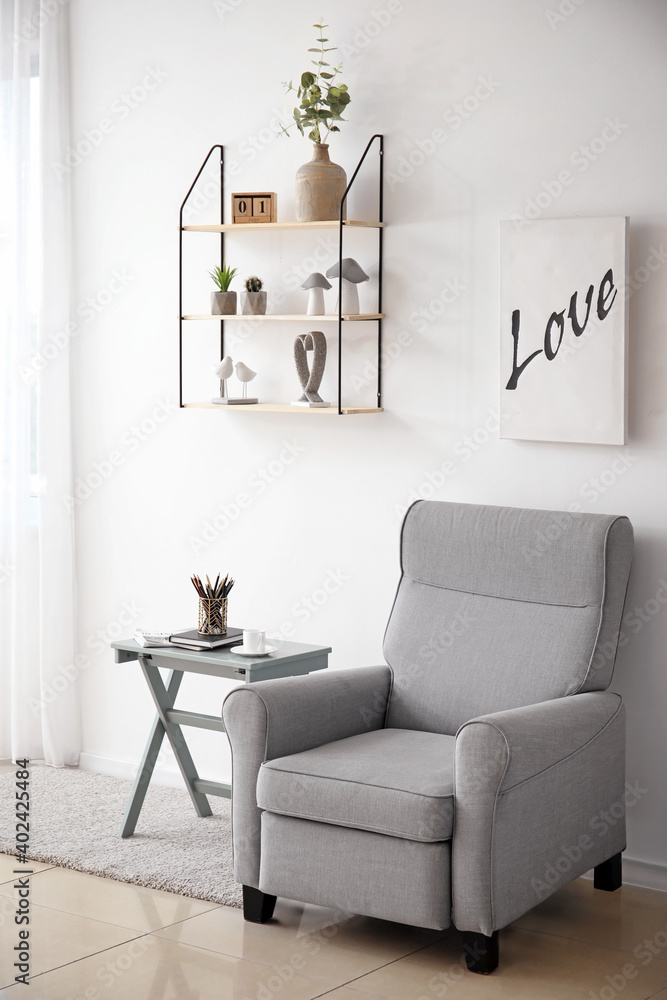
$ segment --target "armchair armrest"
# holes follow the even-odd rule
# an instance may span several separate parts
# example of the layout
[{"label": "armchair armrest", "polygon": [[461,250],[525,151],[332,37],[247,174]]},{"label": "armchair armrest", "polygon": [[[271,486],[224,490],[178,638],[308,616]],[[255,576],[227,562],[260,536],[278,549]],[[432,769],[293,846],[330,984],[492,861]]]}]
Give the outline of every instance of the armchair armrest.
[{"label": "armchair armrest", "polygon": [[260,812],[256,802],[256,786],[260,766],[264,761],[310,749],[323,744],[380,728],[384,723],[391,681],[391,670],[386,666],[371,667],[270,680],[236,688],[226,696],[222,708],[223,721],[232,748],[232,793],[234,872],[238,882],[258,887],[260,851]]},{"label": "armchair armrest", "polygon": [[455,758],[455,827],[452,845],[452,879],[454,922],[458,928],[491,935],[566,883],[625,848],[625,716],[620,697],[610,692],[591,692],[484,716],[464,724],[457,735]]}]

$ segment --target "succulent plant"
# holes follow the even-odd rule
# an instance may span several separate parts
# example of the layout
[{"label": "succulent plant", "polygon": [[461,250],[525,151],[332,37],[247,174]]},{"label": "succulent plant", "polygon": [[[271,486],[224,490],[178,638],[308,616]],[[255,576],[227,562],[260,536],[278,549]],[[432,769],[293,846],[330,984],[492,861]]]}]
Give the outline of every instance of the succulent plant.
[{"label": "succulent plant", "polygon": [[217,266],[209,272],[211,277],[221,292],[228,292],[231,281],[237,272],[237,268],[231,268],[227,266],[223,266],[223,268]]},{"label": "succulent plant", "polygon": [[263,283],[261,279],[256,276],[251,276],[246,279],[245,283],[245,287],[247,292],[258,292],[262,290]]}]

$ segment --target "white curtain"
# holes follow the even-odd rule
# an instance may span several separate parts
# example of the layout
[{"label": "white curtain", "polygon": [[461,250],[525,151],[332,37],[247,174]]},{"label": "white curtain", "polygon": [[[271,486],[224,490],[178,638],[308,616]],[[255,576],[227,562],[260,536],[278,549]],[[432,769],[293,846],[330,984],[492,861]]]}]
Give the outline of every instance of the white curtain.
[{"label": "white curtain", "polygon": [[63,498],[72,494],[68,323],[70,318],[70,221],[69,174],[56,175],[52,164],[64,162],[69,142],[69,107],[68,8],[66,0],[0,0],[0,74],[2,129],[0,155],[0,438],[2,449],[0,488],[0,758],[43,760],[57,766],[78,764],[80,733],[74,637],[74,557],[72,513]]}]

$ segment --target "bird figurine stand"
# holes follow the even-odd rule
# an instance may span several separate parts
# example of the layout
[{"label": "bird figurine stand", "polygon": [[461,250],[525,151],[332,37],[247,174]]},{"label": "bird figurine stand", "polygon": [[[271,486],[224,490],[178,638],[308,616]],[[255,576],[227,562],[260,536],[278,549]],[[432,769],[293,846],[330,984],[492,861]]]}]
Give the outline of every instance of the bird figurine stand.
[{"label": "bird figurine stand", "polygon": [[229,402],[227,394],[227,380],[233,372],[233,359],[229,356],[225,356],[222,360],[213,366],[213,371],[220,381],[220,396],[212,398],[211,402],[218,404],[226,404]]},{"label": "bird figurine stand", "polygon": [[[323,376],[327,353],[327,342],[324,333],[320,331],[312,331],[298,336],[294,343],[294,354],[297,372],[303,391],[302,396],[291,404],[295,406],[306,407],[329,407],[331,404],[322,400],[318,392]],[[309,370],[307,352],[313,351],[312,370]]]},{"label": "bird figurine stand", "polygon": [[[249,398],[247,394],[247,383],[255,378],[257,373],[241,362],[233,363],[231,356],[227,356],[214,366],[214,372],[220,380],[220,386],[221,392],[220,396],[212,398],[211,402],[218,405],[231,405],[258,404],[258,398]],[[228,397],[226,382],[234,368],[238,379],[243,383],[243,394],[239,397]]]}]

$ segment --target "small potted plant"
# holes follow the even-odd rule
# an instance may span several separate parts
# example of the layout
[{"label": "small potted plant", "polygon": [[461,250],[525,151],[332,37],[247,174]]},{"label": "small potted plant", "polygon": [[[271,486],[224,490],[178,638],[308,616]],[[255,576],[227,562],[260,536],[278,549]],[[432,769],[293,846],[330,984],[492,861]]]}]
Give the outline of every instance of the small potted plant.
[{"label": "small potted plant", "polygon": [[263,281],[256,276],[251,276],[245,280],[245,287],[246,291],[242,294],[242,315],[263,315],[266,313],[267,301],[267,292],[262,290]]},{"label": "small potted plant", "polygon": [[209,273],[219,290],[211,293],[211,314],[216,315],[226,315],[237,314],[237,292],[229,290],[230,284],[238,269],[226,266],[220,267],[216,265]]}]

